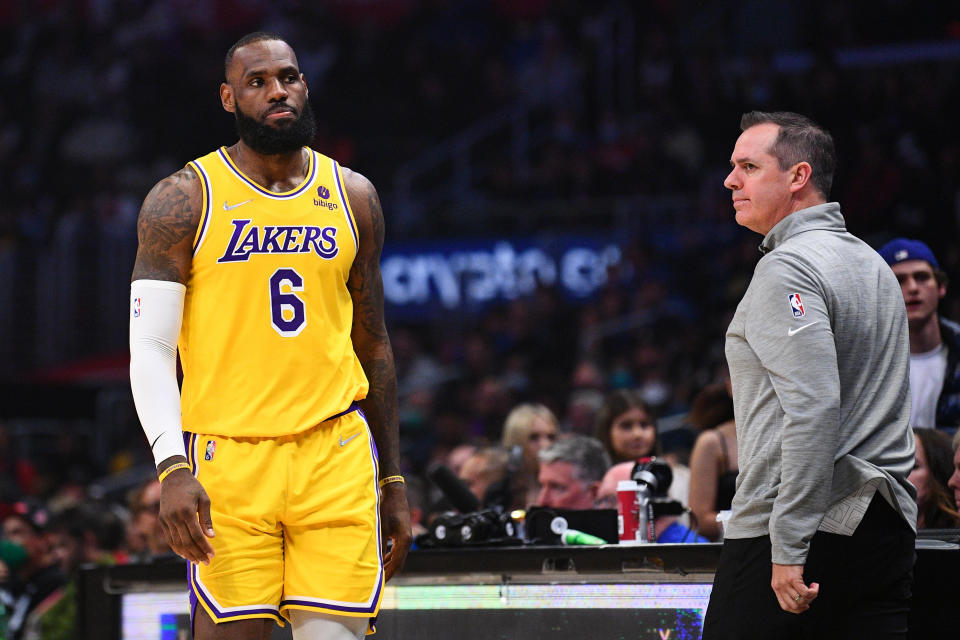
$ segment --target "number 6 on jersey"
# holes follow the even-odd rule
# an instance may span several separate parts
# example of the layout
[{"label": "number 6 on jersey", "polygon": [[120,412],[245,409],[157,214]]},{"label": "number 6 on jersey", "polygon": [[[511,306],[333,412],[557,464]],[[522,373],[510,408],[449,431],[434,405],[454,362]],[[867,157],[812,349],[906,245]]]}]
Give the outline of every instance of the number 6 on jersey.
[{"label": "number 6 on jersey", "polygon": [[282,337],[294,337],[299,335],[306,325],[306,317],[304,301],[293,292],[303,292],[303,279],[297,271],[291,268],[280,268],[275,271],[269,280],[269,286],[271,313],[271,324],[275,331]]}]

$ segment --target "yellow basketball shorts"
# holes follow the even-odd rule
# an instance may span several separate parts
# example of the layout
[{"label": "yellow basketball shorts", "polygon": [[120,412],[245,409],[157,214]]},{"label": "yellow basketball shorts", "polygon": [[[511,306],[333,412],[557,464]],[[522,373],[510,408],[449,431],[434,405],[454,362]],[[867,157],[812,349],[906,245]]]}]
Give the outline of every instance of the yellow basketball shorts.
[{"label": "yellow basketball shorts", "polygon": [[199,603],[216,623],[255,618],[272,618],[282,625],[289,609],[302,609],[355,617],[375,617],[379,608],[384,580],[380,536],[377,452],[371,432],[361,409],[354,407],[301,434],[274,438],[230,438],[185,432],[188,457],[192,470],[210,497],[214,538],[210,539],[215,555],[209,565],[188,563],[192,612]]}]

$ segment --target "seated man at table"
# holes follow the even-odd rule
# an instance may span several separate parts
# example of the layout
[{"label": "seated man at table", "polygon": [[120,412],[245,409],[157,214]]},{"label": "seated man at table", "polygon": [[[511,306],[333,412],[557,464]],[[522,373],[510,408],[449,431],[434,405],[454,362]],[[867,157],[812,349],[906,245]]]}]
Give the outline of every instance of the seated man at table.
[{"label": "seated man at table", "polygon": [[573,435],[559,440],[539,452],[540,466],[538,478],[541,489],[535,505],[557,509],[594,509],[598,489],[604,474],[610,466],[610,459],[603,444],[595,438],[579,435]]},{"label": "seated man at table", "polygon": [[[707,538],[699,535],[679,522],[679,516],[669,515],[661,515],[654,518],[654,531],[657,543],[697,543],[710,542]],[[617,486],[620,481],[631,479],[632,472],[636,461],[627,461],[615,465],[609,469],[603,477],[598,489],[596,504],[597,508],[617,508]],[[662,487],[656,494],[668,497],[669,487]]]}]

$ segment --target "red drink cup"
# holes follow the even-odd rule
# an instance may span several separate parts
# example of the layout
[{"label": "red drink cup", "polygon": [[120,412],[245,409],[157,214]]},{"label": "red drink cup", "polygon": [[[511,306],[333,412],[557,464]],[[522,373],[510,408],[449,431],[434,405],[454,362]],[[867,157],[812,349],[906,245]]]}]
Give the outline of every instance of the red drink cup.
[{"label": "red drink cup", "polygon": [[638,534],[639,518],[639,510],[637,496],[639,486],[637,482],[632,480],[619,481],[617,488],[618,514],[618,523],[619,543],[623,545],[636,545],[641,544]]}]

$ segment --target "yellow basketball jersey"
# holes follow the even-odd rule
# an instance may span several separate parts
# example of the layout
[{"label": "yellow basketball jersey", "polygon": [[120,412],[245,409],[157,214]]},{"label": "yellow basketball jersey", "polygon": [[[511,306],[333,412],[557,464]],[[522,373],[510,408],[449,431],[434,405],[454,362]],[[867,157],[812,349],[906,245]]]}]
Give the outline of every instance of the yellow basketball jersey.
[{"label": "yellow basketball jersey", "polygon": [[358,248],[358,235],[337,162],[310,150],[308,177],[295,190],[274,194],[244,175],[222,148],[188,164],[201,177],[204,209],[195,239],[192,265],[187,285],[179,349],[183,371],[182,416],[184,430],[233,437],[272,437],[300,433],[343,411],[367,394],[368,383],[351,341],[353,306],[346,283]]}]

